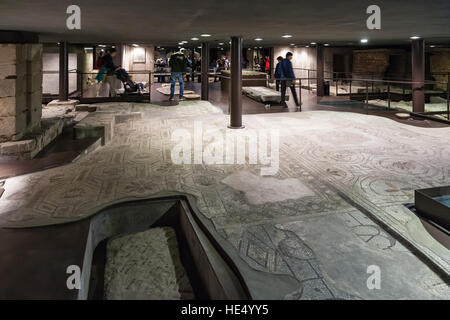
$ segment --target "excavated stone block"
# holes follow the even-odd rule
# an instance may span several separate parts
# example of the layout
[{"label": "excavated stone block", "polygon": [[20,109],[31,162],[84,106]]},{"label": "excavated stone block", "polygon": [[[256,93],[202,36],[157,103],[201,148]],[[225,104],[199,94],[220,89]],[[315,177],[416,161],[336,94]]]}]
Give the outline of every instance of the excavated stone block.
[{"label": "excavated stone block", "polygon": [[66,101],[54,100],[47,104],[47,107],[58,106],[71,106],[75,108],[75,107],[79,102],[79,100],[70,100]]}]

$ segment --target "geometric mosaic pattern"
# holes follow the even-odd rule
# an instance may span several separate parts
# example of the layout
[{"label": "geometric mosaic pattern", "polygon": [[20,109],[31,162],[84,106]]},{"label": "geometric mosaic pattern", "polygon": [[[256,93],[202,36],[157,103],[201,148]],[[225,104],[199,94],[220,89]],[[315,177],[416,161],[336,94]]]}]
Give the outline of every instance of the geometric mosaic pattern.
[{"label": "geometric mosaic pattern", "polygon": [[[250,266],[263,272],[289,274],[301,283],[301,287],[286,299],[307,299],[426,298],[450,298],[445,276],[450,272],[450,253],[426,233],[418,219],[402,205],[413,202],[413,189],[450,184],[450,128],[414,128],[385,118],[352,113],[323,111],[243,116],[246,129],[234,131],[243,134],[250,129],[269,128],[278,129],[280,134],[280,166],[277,174],[266,181],[293,179],[310,191],[306,196],[294,198],[271,196],[268,202],[251,202],[245,188],[233,188],[223,180],[239,172],[259,177],[260,165],[243,164],[225,165],[174,165],[169,154],[176,142],[171,140],[171,133],[180,127],[193,133],[195,121],[201,121],[204,129],[215,129],[225,133],[230,118],[208,102],[196,101],[169,107],[127,103],[99,104],[97,115],[141,113],[142,118],[115,123],[111,142],[71,164],[7,180],[4,194],[0,201],[0,226],[23,227],[60,223],[76,220],[92,214],[105,206],[122,201],[144,198],[169,191],[187,193],[194,196],[199,211],[212,221],[218,232],[231,243]],[[368,276],[365,268],[371,264],[379,265],[384,271],[385,283],[389,290],[369,291],[365,282]],[[398,236],[430,258],[442,273],[440,277],[398,241]],[[384,224],[395,232],[395,237],[387,233]],[[412,274],[404,273],[406,262]]]}]

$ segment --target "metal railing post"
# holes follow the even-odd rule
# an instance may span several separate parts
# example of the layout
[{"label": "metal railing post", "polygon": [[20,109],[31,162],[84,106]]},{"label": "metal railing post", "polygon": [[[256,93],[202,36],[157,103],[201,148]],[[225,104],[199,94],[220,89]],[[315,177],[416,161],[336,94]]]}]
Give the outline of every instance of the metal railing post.
[{"label": "metal railing post", "polygon": [[[83,79],[84,74],[82,71],[80,74],[81,81],[80,82],[80,98],[84,97],[83,96],[83,84],[84,80]],[[78,74],[78,71],[77,72]]]},{"label": "metal railing post", "polygon": [[336,77],[335,80],[335,86],[336,98],[338,95],[338,77]]},{"label": "metal railing post", "polygon": [[[447,82],[447,120],[450,120],[450,82]],[[450,73],[449,74],[450,76]]]},{"label": "metal railing post", "polygon": [[[372,81],[372,93],[374,93],[374,81]],[[374,80],[374,73],[372,73],[372,75],[371,79]]]},{"label": "metal railing post", "polygon": [[388,108],[390,108],[391,99],[390,98],[390,83],[388,83],[387,90],[388,104]]},{"label": "metal railing post", "polygon": [[311,70],[307,69],[307,76],[308,80],[307,78],[308,86],[308,92],[312,91],[311,90],[310,85],[310,71]]},{"label": "metal railing post", "polygon": [[299,92],[298,103],[299,103],[298,110],[299,108],[301,112],[302,98],[302,91],[301,82],[301,78],[297,79],[299,80]]},{"label": "metal railing post", "polygon": [[351,101],[352,86],[352,79],[350,79],[349,84],[349,98]]},{"label": "metal railing post", "polygon": [[369,97],[369,86],[368,81],[365,81],[366,87],[366,113],[368,113]]},{"label": "metal railing post", "polygon": [[149,81],[148,85],[149,95],[149,103],[151,103],[151,94],[152,78],[152,73],[153,72],[149,71]]}]

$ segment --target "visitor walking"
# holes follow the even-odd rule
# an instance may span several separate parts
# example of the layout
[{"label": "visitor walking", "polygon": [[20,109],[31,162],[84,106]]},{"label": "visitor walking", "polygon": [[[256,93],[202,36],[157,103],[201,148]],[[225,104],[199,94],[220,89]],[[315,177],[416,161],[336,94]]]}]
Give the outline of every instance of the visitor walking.
[{"label": "visitor walking", "polygon": [[112,48],[108,50],[108,51],[102,58],[103,67],[105,67],[107,71],[106,72],[106,76],[104,80],[104,85],[109,86],[109,94],[112,98],[116,96],[116,79],[115,72],[120,69],[120,66],[115,66],[113,60],[114,57],[116,56],[117,52],[115,48]]},{"label": "visitor walking", "polygon": [[287,51],[286,58],[281,61],[281,80],[281,95],[281,103],[283,107],[287,108],[286,99],[286,87],[290,87],[296,106],[298,107],[300,106],[298,100],[295,88],[295,82],[294,84],[295,76],[291,61],[293,57],[293,53]]},{"label": "visitor walking", "polygon": [[278,62],[276,66],[274,75],[277,80],[276,80],[276,91],[280,91],[280,80],[277,79],[279,79],[283,78],[282,77],[283,72],[282,74],[281,62],[283,59],[282,55],[276,58]]},{"label": "visitor walking", "polygon": [[179,95],[179,100],[181,101],[185,100],[184,96],[184,85],[183,74],[187,72],[187,64],[188,66],[187,60],[183,52],[176,52],[171,56],[170,60],[169,65],[171,69],[171,80],[170,101],[174,100],[176,81],[178,80],[180,88]]}]

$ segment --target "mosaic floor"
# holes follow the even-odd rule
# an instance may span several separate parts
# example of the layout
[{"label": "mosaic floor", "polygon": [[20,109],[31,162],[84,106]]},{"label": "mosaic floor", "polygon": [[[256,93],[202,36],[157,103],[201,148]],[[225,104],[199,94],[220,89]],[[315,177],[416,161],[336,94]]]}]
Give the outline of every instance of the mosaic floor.
[{"label": "mosaic floor", "polygon": [[[222,236],[232,244],[249,265],[260,271],[290,275],[300,281],[300,289],[288,295],[286,299],[450,299],[450,290],[447,281],[450,270],[450,252],[427,234],[418,218],[405,208],[403,204],[413,202],[413,189],[450,184],[450,128],[421,128],[404,125],[385,118],[352,113],[321,111],[281,114],[248,115],[243,118],[246,130],[232,130],[239,136],[261,128],[279,130],[279,169],[274,176],[260,176],[260,170],[264,165],[244,163],[240,164],[173,164],[170,153],[178,142],[172,140],[172,133],[181,128],[192,134],[200,121],[204,132],[210,129],[225,134],[229,118],[207,101],[181,102],[178,106],[164,107],[145,104],[116,103],[99,105],[99,111],[85,118],[90,124],[105,114],[141,113],[141,119],[115,123],[111,143],[69,165],[6,180],[4,193],[0,201],[0,226],[21,227],[61,223],[84,218],[113,203],[173,192],[189,193],[195,197],[199,211],[211,220]],[[371,289],[367,287],[368,266],[378,266],[381,271],[381,289]],[[429,260],[426,264],[413,253],[418,251]]]},{"label": "mosaic floor", "polygon": [[116,238],[108,242],[107,249],[107,259],[105,269],[105,283],[104,290],[105,300],[166,300],[195,299],[193,291],[181,261],[175,231],[171,228],[156,228],[141,232]]}]

